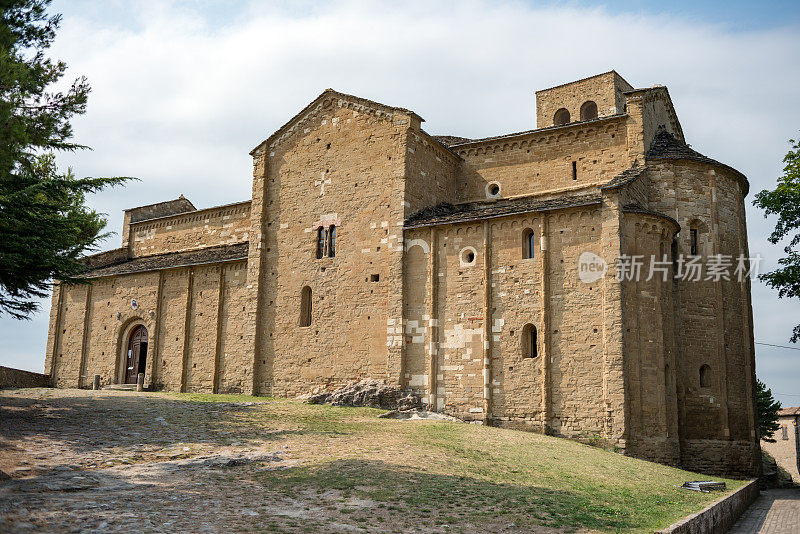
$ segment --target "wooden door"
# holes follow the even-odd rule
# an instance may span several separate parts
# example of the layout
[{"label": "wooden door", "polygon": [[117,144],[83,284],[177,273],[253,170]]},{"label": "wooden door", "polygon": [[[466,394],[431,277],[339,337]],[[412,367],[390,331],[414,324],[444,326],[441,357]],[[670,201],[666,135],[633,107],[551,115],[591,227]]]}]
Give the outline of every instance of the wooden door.
[{"label": "wooden door", "polygon": [[146,329],[142,324],[133,330],[129,338],[126,355],[125,383],[134,384],[137,382],[137,375],[144,372],[146,365],[146,360],[148,340],[148,334]]}]

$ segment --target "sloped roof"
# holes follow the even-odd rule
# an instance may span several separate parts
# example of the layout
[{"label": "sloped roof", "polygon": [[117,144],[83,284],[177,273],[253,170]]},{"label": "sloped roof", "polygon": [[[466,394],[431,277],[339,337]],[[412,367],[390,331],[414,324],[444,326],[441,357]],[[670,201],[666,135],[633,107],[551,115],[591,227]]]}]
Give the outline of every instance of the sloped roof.
[{"label": "sloped roof", "polygon": [[133,223],[145,220],[194,211],[196,210],[195,206],[187,199],[182,195],[178,198],[173,200],[160,202],[142,206],[125,209],[124,212],[130,213],[130,222]]},{"label": "sloped roof", "polygon": [[444,145],[448,147],[458,144],[466,143],[472,141],[472,139],[457,136],[445,135],[434,135],[430,137],[432,137]]},{"label": "sloped roof", "polygon": [[622,211],[626,213],[637,213],[656,216],[662,218],[666,219],[670,221],[675,225],[677,230],[679,231],[681,227],[679,223],[673,217],[651,209],[643,207],[636,203],[630,203],[632,204],[627,204],[622,207]]},{"label": "sloped roof", "polygon": [[494,218],[531,212],[544,211],[597,204],[601,203],[601,196],[596,194],[565,196],[547,200],[538,200],[531,197],[508,200],[502,200],[487,202],[473,202],[453,205],[448,203],[444,203],[419,211],[408,218],[405,222],[405,228],[413,228]]},{"label": "sloped roof", "polygon": [[248,259],[249,242],[237,243],[239,244],[218,246],[182,252],[175,252],[129,259],[93,269],[83,275],[87,278],[96,278],[160,270],[164,269]]},{"label": "sloped roof", "polygon": [[635,165],[620,173],[608,182],[600,187],[603,189],[610,189],[623,186],[633,181],[647,170],[644,166]]},{"label": "sloped roof", "polygon": [[663,127],[659,127],[655,135],[646,155],[646,159],[664,159],[687,160],[710,164],[722,167],[732,172],[742,180],[744,186],[743,191],[745,196],[749,190],[749,183],[744,175],[739,171],[725,164],[704,155],[694,150],[687,144],[682,142],[677,139]]},{"label": "sloped roof", "polygon": [[786,408],[782,408],[778,413],[779,416],[800,416],[800,407],[788,407]]},{"label": "sloped roof", "polygon": [[257,145],[250,153],[251,156],[262,146],[270,144],[271,141],[289,129],[320,102],[327,97],[335,97],[364,106],[375,108],[388,112],[399,112],[417,117],[421,122],[425,122],[420,116],[411,110],[400,107],[389,106],[381,103],[357,96],[339,92],[332,89],[328,88],[274,132],[266,139]]}]

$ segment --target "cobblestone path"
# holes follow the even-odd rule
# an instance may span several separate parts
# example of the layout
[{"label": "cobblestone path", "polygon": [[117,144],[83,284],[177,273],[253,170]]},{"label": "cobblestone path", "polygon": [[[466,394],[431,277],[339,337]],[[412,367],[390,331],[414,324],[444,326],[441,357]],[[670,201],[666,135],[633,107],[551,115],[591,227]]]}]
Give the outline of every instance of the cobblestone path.
[{"label": "cobblestone path", "polygon": [[760,496],[748,509],[730,531],[731,534],[795,534],[800,533],[800,489],[774,489],[762,491]]}]

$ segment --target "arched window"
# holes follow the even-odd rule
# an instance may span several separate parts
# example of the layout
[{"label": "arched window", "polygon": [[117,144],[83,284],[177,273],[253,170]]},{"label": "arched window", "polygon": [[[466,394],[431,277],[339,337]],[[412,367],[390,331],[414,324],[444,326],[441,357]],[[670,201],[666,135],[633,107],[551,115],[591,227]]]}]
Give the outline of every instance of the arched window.
[{"label": "arched window", "polygon": [[580,120],[583,121],[595,119],[598,117],[598,112],[596,103],[593,101],[587,101],[581,106],[580,111]]},{"label": "arched window", "polygon": [[325,255],[326,233],[326,229],[320,226],[317,230],[318,233],[317,238],[317,246],[316,255],[317,259],[322,259]]},{"label": "arched window", "polygon": [[567,124],[570,122],[570,114],[568,110],[564,108],[559,108],[561,109],[557,110],[554,116],[554,125],[559,126]]},{"label": "arched window", "polygon": [[521,343],[522,355],[525,358],[535,358],[538,356],[537,333],[536,327],[532,324],[527,324],[523,327]]},{"label": "arched window", "polygon": [[328,257],[335,257],[336,233],[336,225],[330,225],[328,232],[328,241],[329,239],[328,248]]},{"label": "arched window", "polygon": [[306,327],[311,325],[312,301],[312,289],[308,286],[304,286],[301,291],[301,298],[300,313],[299,326]]},{"label": "arched window", "polygon": [[711,387],[711,369],[709,365],[704,364],[700,368],[699,372],[700,386],[702,388],[707,388]]},{"label": "arched window", "polygon": [[533,259],[534,257],[536,245],[535,235],[532,229],[528,228],[523,231],[523,241],[522,245],[523,255],[523,259]]}]

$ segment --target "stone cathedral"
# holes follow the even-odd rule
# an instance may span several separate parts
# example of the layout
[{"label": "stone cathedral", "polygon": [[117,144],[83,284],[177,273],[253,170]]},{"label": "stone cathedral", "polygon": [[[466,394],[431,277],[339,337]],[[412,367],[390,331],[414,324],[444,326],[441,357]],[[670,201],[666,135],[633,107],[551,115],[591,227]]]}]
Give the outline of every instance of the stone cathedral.
[{"label": "stone cathedral", "polygon": [[[745,475],[757,473],[760,457],[754,419],[754,353],[750,281],[732,276],[688,280],[677,277],[681,256],[748,256],[744,201],[750,185],[743,174],[688,147],[666,86],[636,89],[613,71],[536,92],[536,129],[481,139],[429,135],[417,113],[327,89],[253,150],[252,200],[198,210],[186,197],[125,210],[121,247],[86,258],[90,284],[54,287],[45,369],[59,387],[89,387],[95,374],[106,384],[134,382],[142,372],[147,389],[293,396],[373,377],[418,392],[430,408],[468,420],[576,438],[601,439],[630,455],[701,471]],[[620,257],[645,257],[641,277],[619,277]],[[670,276],[644,276],[658,259]],[[587,252],[593,259],[591,277],[581,271]]]}]

